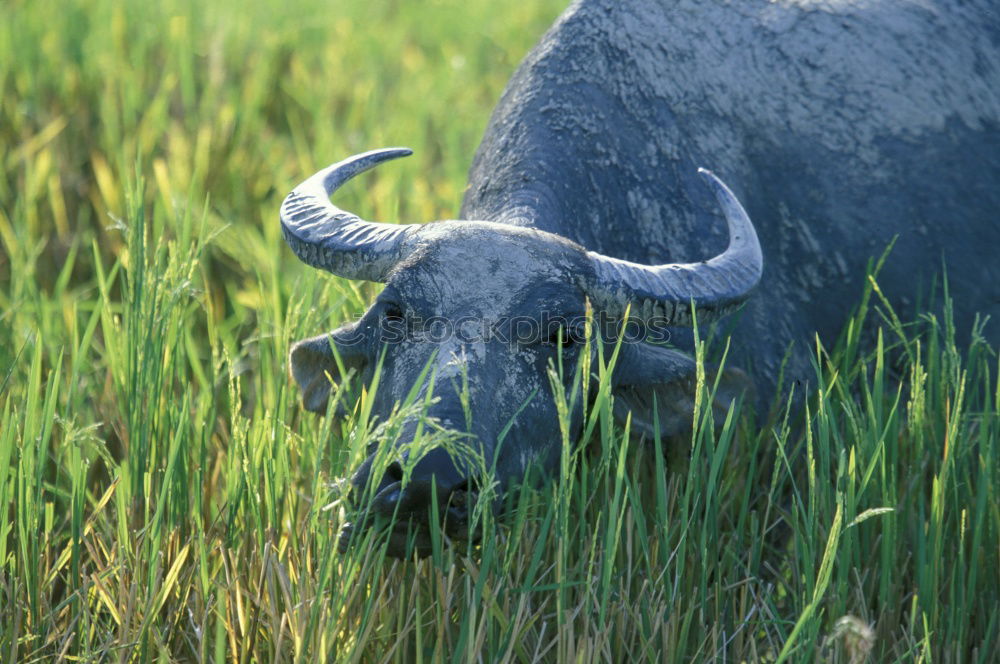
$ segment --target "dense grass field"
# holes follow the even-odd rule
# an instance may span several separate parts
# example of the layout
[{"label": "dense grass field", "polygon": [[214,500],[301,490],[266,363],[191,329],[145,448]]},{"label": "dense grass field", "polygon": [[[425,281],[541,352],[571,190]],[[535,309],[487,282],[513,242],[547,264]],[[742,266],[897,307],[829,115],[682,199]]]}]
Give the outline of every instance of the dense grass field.
[{"label": "dense grass field", "polygon": [[997,355],[979,340],[955,339],[945,307],[911,322],[898,320],[871,280],[838,343],[816,348],[816,381],[808,398],[792,408],[778,403],[766,427],[741,408],[720,428],[700,413],[692,436],[664,456],[615,428],[606,384],[598,388],[583,441],[565,440],[561,477],[537,490],[524,489],[502,523],[484,514],[478,543],[441,546],[419,563],[384,559],[382,539],[368,532],[342,555],[336,536],[348,517],[337,482],[361,460],[366,444],[393,431],[366,417],[371,395],[364,395],[351,417],[333,422],[302,413],[285,365],[290,342],[331,328],[363,310],[375,288],[317,273],[298,263],[281,239],[276,209],[291,185],[331,161],[378,146],[409,145],[416,155],[347,186],[337,203],[373,218],[421,221],[457,215],[468,166],[491,109],[514,67],[565,3],[561,0],[515,3],[461,0],[288,0],[280,3],[84,0],[6,0],[0,14],[0,662],[243,662],[598,661],[995,662],[1000,640],[1000,427]]}]

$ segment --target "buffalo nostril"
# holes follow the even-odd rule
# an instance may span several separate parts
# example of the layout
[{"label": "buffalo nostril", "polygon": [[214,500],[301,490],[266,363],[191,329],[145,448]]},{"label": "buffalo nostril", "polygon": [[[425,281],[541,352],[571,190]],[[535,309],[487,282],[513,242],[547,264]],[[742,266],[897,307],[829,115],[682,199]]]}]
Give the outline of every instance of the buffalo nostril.
[{"label": "buffalo nostril", "polygon": [[472,481],[466,481],[453,489],[448,496],[447,505],[447,513],[450,518],[455,519],[466,520],[470,512],[474,509],[479,497],[479,491]]},{"label": "buffalo nostril", "polygon": [[[399,462],[394,461],[388,465],[385,471],[385,477],[393,482],[400,482],[403,478],[403,469]],[[384,484],[385,480],[383,480]]]},{"label": "buffalo nostril", "polygon": [[479,491],[469,482],[464,482],[450,492],[446,504],[447,506],[443,513],[443,523],[444,531],[451,537],[459,539],[468,538],[471,518],[479,499]]},{"label": "buffalo nostril", "polygon": [[473,507],[478,496],[478,489],[473,480],[466,480],[453,488],[448,496],[448,503],[450,507],[466,509]]},{"label": "buffalo nostril", "polygon": [[469,492],[463,489],[460,489],[453,492],[450,498],[449,503],[453,506],[459,508],[466,508],[468,505]]}]

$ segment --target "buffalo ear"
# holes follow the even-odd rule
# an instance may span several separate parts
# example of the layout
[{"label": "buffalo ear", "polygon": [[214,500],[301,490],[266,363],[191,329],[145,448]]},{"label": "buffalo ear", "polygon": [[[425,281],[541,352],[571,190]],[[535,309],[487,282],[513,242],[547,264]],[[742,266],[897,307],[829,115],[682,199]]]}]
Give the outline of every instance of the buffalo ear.
[{"label": "buffalo ear", "polygon": [[[353,347],[339,344],[336,337],[339,331],[303,340],[294,344],[291,350],[289,362],[292,376],[300,388],[304,408],[312,412],[325,414],[332,386],[343,382],[348,376],[341,374],[340,365],[346,374],[361,372],[366,364],[366,357]],[[334,345],[341,361],[339,366],[334,353]]]},{"label": "buffalo ear", "polygon": [[[673,438],[687,433],[692,429],[696,384],[696,366],[693,359],[682,351],[644,344],[628,344],[622,346],[618,364],[615,369],[614,415],[621,423],[631,412],[631,430],[634,435],[654,439],[657,420],[661,438]],[[723,369],[720,377],[718,368],[706,367],[706,382],[710,386],[719,380],[712,404],[713,416],[717,425],[721,425],[732,402],[741,396],[753,399],[754,387],[750,378],[738,369]]]}]

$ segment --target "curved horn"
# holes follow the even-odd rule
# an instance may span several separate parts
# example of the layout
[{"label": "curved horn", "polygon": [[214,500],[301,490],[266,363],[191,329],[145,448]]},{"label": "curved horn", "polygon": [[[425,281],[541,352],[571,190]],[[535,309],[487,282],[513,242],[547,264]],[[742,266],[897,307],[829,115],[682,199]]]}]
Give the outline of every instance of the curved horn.
[{"label": "curved horn", "polygon": [[708,323],[736,309],[747,297],[760,280],[763,264],[761,249],[751,220],[731,190],[709,170],[699,169],[714,191],[728,223],[730,241],[727,249],[721,254],[707,261],[683,264],[643,265],[588,252],[593,262],[595,274],[594,283],[583,286],[597,306],[614,314],[623,315],[627,304],[632,304],[630,315],[646,321],[659,318],[673,325],[692,325],[691,303],[694,303],[699,323]]},{"label": "curved horn", "polygon": [[404,253],[404,240],[416,226],[378,223],[363,220],[351,213],[339,209],[330,202],[329,196],[346,181],[382,162],[412,154],[409,148],[389,148],[356,155],[321,170],[296,187],[284,200],[279,211],[284,238],[295,254],[307,264],[347,278],[382,282]]}]

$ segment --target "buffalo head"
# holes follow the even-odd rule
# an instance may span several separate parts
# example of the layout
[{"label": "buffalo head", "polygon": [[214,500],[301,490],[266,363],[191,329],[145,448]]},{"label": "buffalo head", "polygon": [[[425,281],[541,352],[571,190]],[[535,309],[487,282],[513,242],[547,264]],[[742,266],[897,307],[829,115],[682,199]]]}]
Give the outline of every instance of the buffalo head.
[{"label": "buffalo head", "polygon": [[[354,494],[367,496],[365,508],[418,526],[418,548],[425,548],[428,528],[443,526],[448,534],[462,536],[468,524],[467,510],[479,476],[476,464],[447,446],[421,450],[410,466],[409,478],[404,487],[402,464],[413,451],[413,440],[428,423],[450,433],[486,465],[500,488],[523,477],[531,465],[551,470],[559,459],[561,434],[548,369],[559,361],[572,367],[584,347],[587,303],[606,320],[620,319],[627,307],[639,325],[691,325],[693,311],[702,323],[731,311],[743,301],[761,277],[762,259],[754,227],[733,194],[712,173],[704,172],[721,205],[729,225],[729,249],[708,261],[689,264],[640,265],[597,254],[563,237],[529,228],[482,221],[445,221],[422,225],[394,225],[365,221],[334,206],[327,197],[345,181],[383,161],[410,154],[408,149],[387,149],[361,154],[326,168],[302,183],[284,200],[280,215],[286,241],[303,262],[344,277],[385,283],[385,288],[360,320],[293,345],[290,365],[307,409],[325,413],[331,390],[352,371],[363,384],[379,375],[371,413],[386,419],[404,398],[428,405],[423,416],[406,418],[397,438],[394,460],[383,473],[372,473],[375,449],[352,477]],[[616,414],[633,413],[633,430],[652,431],[654,392],[661,431],[680,430],[690,421],[690,390],[695,363],[686,353],[646,343],[623,343],[613,377]],[[405,553],[403,525],[390,541],[390,554]],[[435,493],[444,524],[429,524],[430,504]],[[722,391],[738,390],[743,384],[735,378]],[[579,411],[570,418],[578,431],[581,420]]]}]

